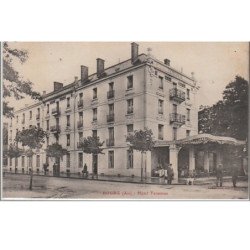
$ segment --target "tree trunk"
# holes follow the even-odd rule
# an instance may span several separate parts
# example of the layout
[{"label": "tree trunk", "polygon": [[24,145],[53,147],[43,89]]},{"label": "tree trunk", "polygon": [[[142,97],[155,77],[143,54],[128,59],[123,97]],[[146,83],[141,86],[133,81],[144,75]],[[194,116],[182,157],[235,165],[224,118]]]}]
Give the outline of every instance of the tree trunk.
[{"label": "tree trunk", "polygon": [[147,178],[147,156],[146,153],[148,152],[145,152],[145,181]]}]

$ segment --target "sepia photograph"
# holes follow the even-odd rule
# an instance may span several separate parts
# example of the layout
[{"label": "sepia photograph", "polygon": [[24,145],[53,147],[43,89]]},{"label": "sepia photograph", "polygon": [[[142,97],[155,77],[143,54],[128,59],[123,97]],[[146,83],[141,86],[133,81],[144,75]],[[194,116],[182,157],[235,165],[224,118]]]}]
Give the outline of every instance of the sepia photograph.
[{"label": "sepia photograph", "polygon": [[120,42],[2,42],[2,126],[2,200],[175,200],[249,200],[248,169],[248,106],[249,76],[249,42],[146,42],[142,41]]}]

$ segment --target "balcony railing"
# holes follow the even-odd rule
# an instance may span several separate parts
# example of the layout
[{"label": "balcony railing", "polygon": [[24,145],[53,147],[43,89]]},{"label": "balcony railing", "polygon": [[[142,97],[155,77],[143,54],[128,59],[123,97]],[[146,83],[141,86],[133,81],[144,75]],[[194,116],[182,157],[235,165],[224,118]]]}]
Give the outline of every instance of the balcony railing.
[{"label": "balcony railing", "polygon": [[115,98],[114,97],[115,91],[113,90],[111,90],[107,92],[107,99]]},{"label": "balcony railing", "polygon": [[77,123],[77,127],[78,129],[83,128],[83,121],[78,121]]},{"label": "balcony railing", "polygon": [[180,103],[184,101],[185,101],[185,92],[176,88],[174,88],[170,90],[170,99],[173,100],[174,100]]},{"label": "balcony railing", "polygon": [[83,108],[83,100],[79,100],[77,104],[78,108]]},{"label": "balcony railing", "polygon": [[70,130],[70,125],[68,124],[66,124],[66,126],[65,130],[68,131]]},{"label": "balcony railing", "polygon": [[114,146],[114,139],[107,139],[106,141],[106,145],[107,147]]},{"label": "balcony railing", "polygon": [[50,131],[53,133],[60,133],[61,132],[61,128],[60,125],[55,125],[50,127]]},{"label": "balcony railing", "polygon": [[185,115],[183,115],[176,113],[171,113],[170,116],[170,123],[175,123],[181,125],[185,124]]},{"label": "balcony railing", "polygon": [[108,115],[107,116],[107,122],[114,122],[114,114],[110,114]]},{"label": "balcony railing", "polygon": [[53,108],[52,111],[52,115],[60,115],[60,108]]}]

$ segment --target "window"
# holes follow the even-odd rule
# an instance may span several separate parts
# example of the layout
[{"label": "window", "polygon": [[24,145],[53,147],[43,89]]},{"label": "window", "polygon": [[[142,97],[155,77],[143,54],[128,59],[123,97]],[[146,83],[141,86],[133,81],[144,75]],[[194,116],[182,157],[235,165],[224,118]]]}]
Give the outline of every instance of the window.
[{"label": "window", "polygon": [[79,122],[83,123],[83,112],[79,112]]},{"label": "window", "polygon": [[81,168],[83,167],[83,153],[78,153],[78,167]]},{"label": "window", "polygon": [[94,108],[93,111],[93,121],[97,121],[97,108]]},{"label": "window", "polygon": [[187,121],[190,121],[190,109],[187,109]]},{"label": "window", "polygon": [[19,158],[15,157],[15,167],[18,167],[18,159]]},{"label": "window", "polygon": [[93,91],[93,99],[97,99],[97,88],[94,88]]},{"label": "window", "polygon": [[163,102],[164,104],[163,100],[159,100],[158,103],[158,114],[163,114]]},{"label": "window", "polygon": [[40,119],[40,108],[37,109],[38,116]]},{"label": "window", "polygon": [[16,116],[16,123],[18,123],[19,118],[20,117]]},{"label": "window", "polygon": [[70,97],[67,97],[67,108],[71,107],[70,106]]},{"label": "window", "polygon": [[10,140],[12,140],[12,130],[10,130]]},{"label": "window", "polygon": [[66,167],[69,168],[70,168],[70,155],[69,151],[66,155]]},{"label": "window", "polygon": [[46,137],[46,142],[48,148],[49,145],[49,137]]},{"label": "window", "polygon": [[132,89],[133,87],[133,75],[129,76],[127,78],[127,89]]},{"label": "window", "polygon": [[79,142],[81,142],[83,138],[83,132],[79,132]]},{"label": "window", "polygon": [[170,82],[171,82],[171,77],[167,76],[165,76],[165,79]]},{"label": "window", "polygon": [[25,121],[25,114],[23,114],[22,124],[23,123],[24,125]]},{"label": "window", "polygon": [[47,104],[47,114],[49,114],[49,104]]},{"label": "window", "polygon": [[26,167],[25,166],[25,156],[22,156],[21,165],[22,168]]},{"label": "window", "polygon": [[109,151],[108,154],[108,168],[114,168],[114,151]]},{"label": "window", "polygon": [[110,115],[114,114],[114,104],[109,104],[109,113]]},{"label": "window", "polygon": [[113,91],[114,82],[110,82],[112,83],[109,83],[109,91]]},{"label": "window", "polygon": [[163,140],[163,135],[164,125],[159,124],[158,127],[158,138],[159,140]]},{"label": "window", "polygon": [[37,168],[40,168],[40,155],[37,155],[36,158],[36,164]]},{"label": "window", "polygon": [[129,99],[128,101],[127,99],[127,114],[129,114],[133,113],[133,99]]},{"label": "window", "polygon": [[10,158],[10,166],[12,166],[12,158]]},{"label": "window", "polygon": [[186,89],[187,99],[190,100],[190,89]]},{"label": "window", "polygon": [[111,127],[109,129],[108,127],[109,135],[109,140],[114,140],[114,129],[115,128]]},{"label": "window", "polygon": [[173,104],[173,113],[175,113],[176,115],[177,111],[177,105],[175,104]]},{"label": "window", "polygon": [[127,168],[129,169],[133,168],[133,150],[127,150]]},{"label": "window", "polygon": [[189,137],[190,135],[190,130],[186,130],[186,137]]},{"label": "window", "polygon": [[173,88],[177,89],[175,88],[177,88],[177,83],[173,82]]},{"label": "window", "polygon": [[70,134],[65,135],[67,136],[67,146],[70,146]]},{"label": "window", "polygon": [[70,115],[67,115],[67,122],[66,126],[69,127],[70,127]]},{"label": "window", "polygon": [[163,90],[163,77],[159,76],[159,89]]},{"label": "window", "polygon": [[30,121],[32,118],[32,111],[29,112],[30,116]]},{"label": "window", "polygon": [[92,130],[92,137],[97,138],[97,130]]},{"label": "window", "polygon": [[40,123],[37,123],[37,127],[39,130],[40,126]]},{"label": "window", "polygon": [[175,126],[173,129],[173,140],[177,140],[177,128]]},{"label": "window", "polygon": [[79,93],[79,100],[82,100],[83,98],[83,93]]},{"label": "window", "polygon": [[46,164],[49,164],[49,156],[46,155]]},{"label": "window", "polygon": [[133,124],[129,124],[128,126],[127,124],[127,133],[128,135],[132,133],[133,133],[134,128],[133,130]]},{"label": "window", "polygon": [[48,132],[49,129],[49,120],[46,120],[46,128]]}]

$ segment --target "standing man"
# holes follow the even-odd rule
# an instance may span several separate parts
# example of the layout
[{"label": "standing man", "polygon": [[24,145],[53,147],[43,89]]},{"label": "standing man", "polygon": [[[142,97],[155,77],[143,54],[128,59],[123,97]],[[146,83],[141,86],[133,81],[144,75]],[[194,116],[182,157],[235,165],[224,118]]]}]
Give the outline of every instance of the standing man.
[{"label": "standing man", "polygon": [[167,182],[170,186],[172,183],[172,181],[174,177],[174,173],[172,165],[173,164],[169,164],[167,171]]},{"label": "standing man", "polygon": [[238,177],[238,172],[236,164],[234,162],[232,172],[232,177],[233,187],[236,187],[236,185]]},{"label": "standing man", "polygon": [[217,168],[216,169],[216,179],[217,177],[216,183],[217,188],[219,184],[221,188],[222,187],[223,177],[223,168],[222,164],[218,164]]}]

